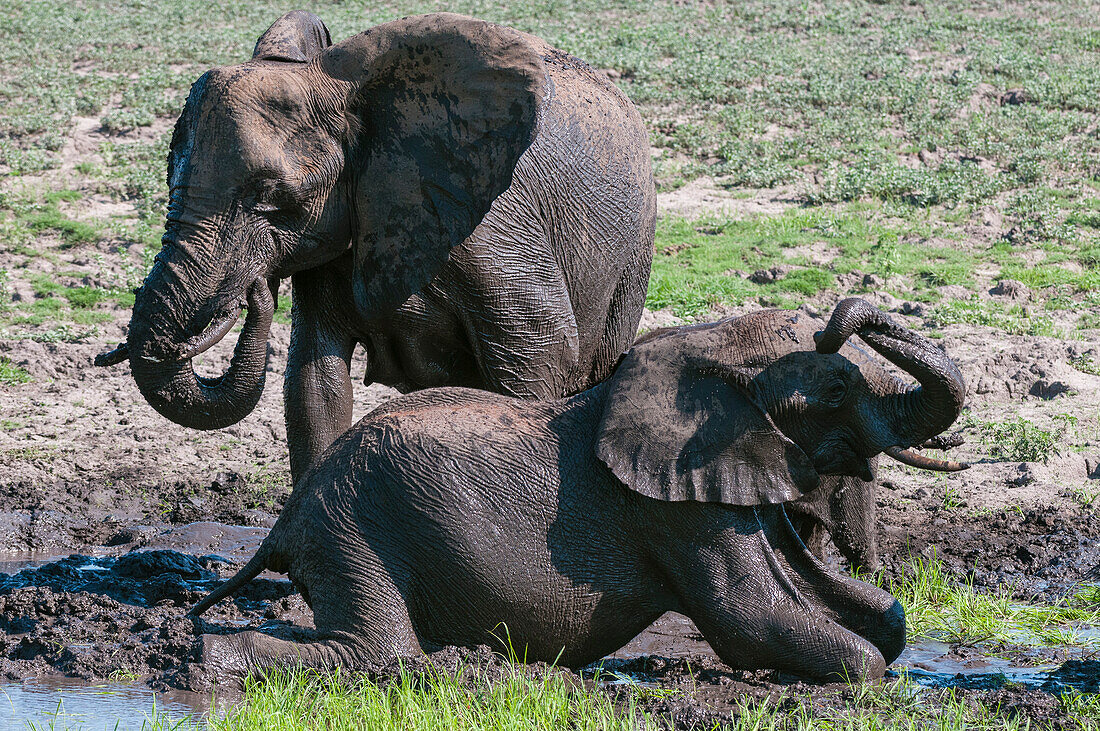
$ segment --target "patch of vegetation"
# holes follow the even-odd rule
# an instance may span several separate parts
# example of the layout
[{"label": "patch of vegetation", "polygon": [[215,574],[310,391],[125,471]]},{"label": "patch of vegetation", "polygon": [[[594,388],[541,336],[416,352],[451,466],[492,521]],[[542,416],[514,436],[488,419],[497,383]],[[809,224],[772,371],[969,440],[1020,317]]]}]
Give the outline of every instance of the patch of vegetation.
[{"label": "patch of vegetation", "polygon": [[[671,721],[636,712],[634,700],[654,691],[629,681],[618,687],[613,704],[606,693],[575,687],[553,679],[535,681],[522,677],[516,669],[501,682],[491,683],[478,677],[478,668],[463,667],[453,675],[434,669],[420,676],[405,672],[391,686],[382,687],[341,674],[287,670],[247,681],[243,705],[207,722],[207,728],[216,731],[246,731],[275,728],[293,731],[300,729],[448,729],[467,731],[491,731],[522,728],[548,730],[649,729],[671,725]],[[851,684],[835,695],[825,694],[812,699],[808,693],[793,691],[760,700],[744,696],[732,709],[729,721],[715,727],[715,731],[909,731],[931,727],[945,731],[1023,731],[1033,728],[1026,716],[951,689],[922,689],[905,673],[894,682]],[[1058,697],[1059,711],[1084,731],[1100,725],[1100,695],[1069,692]],[[153,713],[151,729],[172,728],[166,718]]]},{"label": "patch of vegetation", "polygon": [[974,261],[968,254],[946,247],[918,242],[932,233],[919,223],[890,227],[870,221],[863,210],[853,206],[850,210],[792,209],[778,215],[737,218],[710,215],[694,219],[666,216],[657,223],[656,249],[647,301],[649,309],[671,308],[675,315],[691,319],[720,304],[735,305],[754,298],[770,305],[786,297],[792,306],[823,291],[838,289],[837,275],[858,273],[857,283],[870,273],[882,280],[899,277],[919,289],[971,281]]},{"label": "patch of vegetation", "polygon": [[15,385],[28,382],[32,380],[30,374],[22,368],[13,362],[6,356],[0,356],[0,385]]},{"label": "patch of vegetation", "polygon": [[[6,329],[0,329],[0,338],[16,340],[29,340],[37,342],[58,342],[73,343],[86,342],[98,335],[98,329],[93,327],[78,330],[67,323],[62,323],[54,327],[44,330],[38,330],[27,332],[12,332]],[[27,324],[43,324],[40,322],[32,322]]]},{"label": "patch of vegetation", "polygon": [[865,577],[894,595],[905,608],[907,627],[911,636],[926,637],[952,643],[1011,643],[1025,645],[1087,645],[1095,642],[1083,638],[1079,632],[1089,626],[1100,625],[1100,598],[1085,589],[1055,605],[1021,603],[1013,599],[1011,587],[1002,586],[992,591],[977,591],[970,578],[963,578],[947,571],[938,559],[914,557],[902,577],[885,579],[880,575]]},{"label": "patch of vegetation", "polygon": [[19,218],[31,230],[36,232],[53,231],[59,234],[65,244],[69,246],[99,241],[100,236],[99,230],[96,226],[69,218],[59,208],[60,201],[77,201],[82,195],[76,191],[68,190],[61,190],[47,193],[41,203],[35,206]]},{"label": "patch of vegetation", "polygon": [[962,323],[989,326],[1011,334],[1035,336],[1060,337],[1060,333],[1049,316],[1035,314],[1018,305],[1007,308],[998,303],[981,299],[975,296],[968,300],[951,300],[936,306],[932,313],[933,324],[937,327]]},{"label": "patch of vegetation", "polygon": [[912,206],[924,208],[944,204],[973,203],[988,199],[1006,187],[1005,179],[985,173],[974,161],[948,161],[935,168],[912,168],[904,166],[880,154],[873,159],[863,158],[852,164],[833,164],[825,174],[821,188],[808,194],[810,203],[849,201],[870,197],[886,201],[898,201]]},{"label": "patch of vegetation", "polygon": [[1091,375],[1100,376],[1100,364],[1095,361],[1092,355],[1088,353],[1069,359],[1069,365],[1080,372]]},{"label": "patch of vegetation", "polygon": [[1076,425],[1076,417],[1064,414],[1061,418],[1056,418],[1055,430],[1044,429],[1018,415],[1014,421],[994,422],[983,422],[968,416],[967,426],[976,428],[981,436],[982,442],[990,447],[990,453],[992,457],[1012,462],[1047,462],[1049,458],[1059,453],[1059,443]]},{"label": "patch of vegetation", "polygon": [[466,666],[453,675],[439,669],[430,669],[421,675],[403,670],[395,681],[382,687],[364,678],[299,670],[276,674],[265,680],[247,679],[245,685],[245,702],[238,708],[230,709],[224,718],[209,720],[209,729],[221,731],[241,731],[277,728],[288,730],[326,728],[355,728],[416,730],[525,728],[613,730],[656,729],[656,723],[645,717],[638,719],[632,701],[619,710],[606,695],[576,687],[550,672],[541,680],[533,680],[514,667],[506,669],[503,679],[493,682],[476,666]]}]

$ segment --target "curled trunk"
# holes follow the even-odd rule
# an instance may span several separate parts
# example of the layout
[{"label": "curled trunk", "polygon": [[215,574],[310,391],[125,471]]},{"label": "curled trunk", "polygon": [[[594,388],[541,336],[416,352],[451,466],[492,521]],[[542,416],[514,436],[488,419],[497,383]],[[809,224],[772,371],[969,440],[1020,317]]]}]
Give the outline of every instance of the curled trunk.
[{"label": "curled trunk", "polygon": [[[223,375],[212,378],[198,377],[193,368],[191,357],[214,343],[230,329],[233,320],[224,315],[216,319],[210,331],[189,335],[178,327],[175,332],[157,333],[165,327],[155,328],[146,312],[158,309],[149,301],[136,303],[134,317],[127,342],[133,375],[140,391],[153,408],[173,422],[196,429],[218,429],[234,424],[251,412],[261,396],[265,382],[267,343],[274,307],[272,296],[267,283],[259,277],[249,287],[247,293],[247,316],[228,369]],[[166,311],[168,298],[155,287],[147,285],[138,298],[159,298],[163,304],[155,314],[162,324],[172,314]]]},{"label": "curled trunk", "polygon": [[836,352],[852,334],[856,333],[881,355],[917,379],[920,386],[892,394],[885,394],[877,406],[877,429],[882,449],[897,447],[903,449],[923,442],[947,429],[960,414],[966,395],[965,382],[957,367],[946,354],[929,340],[894,323],[888,316],[861,299],[849,298],[838,304],[825,330],[815,336],[818,353]]}]

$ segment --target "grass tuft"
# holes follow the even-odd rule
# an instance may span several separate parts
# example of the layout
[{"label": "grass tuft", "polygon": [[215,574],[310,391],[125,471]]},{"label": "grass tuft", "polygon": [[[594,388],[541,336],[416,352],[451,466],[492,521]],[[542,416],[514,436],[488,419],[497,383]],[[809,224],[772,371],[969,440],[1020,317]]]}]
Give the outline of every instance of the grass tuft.
[{"label": "grass tuft", "polygon": [[1015,602],[1010,587],[1002,586],[990,592],[976,590],[970,577],[962,578],[948,571],[937,558],[913,557],[902,577],[885,579],[881,574],[863,578],[877,584],[895,596],[905,608],[909,636],[926,637],[952,643],[976,644],[1012,643],[1026,645],[1087,645],[1095,642],[1080,638],[1079,631],[1088,626],[1100,625],[1100,599],[1093,590],[1086,588],[1054,605]]},{"label": "grass tuft", "polygon": [[22,368],[14,363],[6,356],[0,356],[0,385],[16,385],[28,382],[32,380],[30,374]]},{"label": "grass tuft", "polygon": [[560,676],[550,673],[537,680],[508,665],[501,679],[490,679],[483,669],[466,665],[453,674],[434,667],[419,675],[403,669],[393,682],[381,685],[360,676],[304,670],[286,671],[261,679],[251,678],[246,681],[244,704],[228,712],[224,718],[210,721],[210,729],[221,731],[246,731],[276,728],[288,731],[322,728],[428,730],[563,729],[617,730],[657,728],[655,722],[637,712],[632,702],[625,708],[617,708],[606,695],[573,686]]}]

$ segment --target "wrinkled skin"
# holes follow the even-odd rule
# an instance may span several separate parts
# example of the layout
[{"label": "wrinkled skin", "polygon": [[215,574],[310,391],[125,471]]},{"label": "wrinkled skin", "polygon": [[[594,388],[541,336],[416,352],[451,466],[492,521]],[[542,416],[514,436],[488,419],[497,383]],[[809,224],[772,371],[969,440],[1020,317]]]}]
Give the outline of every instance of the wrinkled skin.
[{"label": "wrinkled skin", "polygon": [[[765,311],[712,324],[663,330],[633,347],[608,381],[576,396],[553,402],[533,402],[459,388],[436,389],[396,399],[371,414],[338,440],[296,487],[282,515],[250,563],[191,611],[197,615],[267,568],[287,573],[313,608],[319,641],[294,644],[255,632],[203,636],[203,659],[223,676],[296,661],[319,667],[366,665],[446,645],[498,644],[504,636],[520,656],[578,667],[613,652],[667,610],[690,616],[724,662],[736,668],[777,668],[812,678],[879,677],[905,645],[904,611],[889,593],[830,571],[808,551],[786,517],[783,503],[816,489],[823,475],[866,474],[869,460],[885,448],[918,443],[949,426],[960,413],[965,386],[955,366],[930,343],[898,327],[863,301],[849,300],[839,306],[817,352],[813,336],[824,324],[789,311]],[[851,346],[839,346],[852,330],[922,382],[916,389],[886,378],[867,356],[850,360]]]},{"label": "wrinkled skin", "polygon": [[[284,388],[291,466],[295,479],[353,420],[349,361],[356,344],[366,348],[366,379],[409,391],[443,384],[476,387],[523,398],[552,399],[584,390],[605,378],[635,335],[647,288],[655,218],[655,194],[645,131],[634,107],[610,82],[583,63],[519,31],[448,13],[404,18],[332,45],[320,19],[297,10],[282,17],[258,40],[253,61],[207,72],[194,84],[173,136],[169,158],[170,201],[163,249],[136,298],[127,343],[98,361],[105,365],[129,358],[138,388],[153,407],[176,423],[199,429],[221,428],[250,413],[263,390],[268,329],[280,279],[293,279],[293,327]],[[245,303],[249,313],[228,372],[214,379],[196,377],[190,360],[228,333]]]}]

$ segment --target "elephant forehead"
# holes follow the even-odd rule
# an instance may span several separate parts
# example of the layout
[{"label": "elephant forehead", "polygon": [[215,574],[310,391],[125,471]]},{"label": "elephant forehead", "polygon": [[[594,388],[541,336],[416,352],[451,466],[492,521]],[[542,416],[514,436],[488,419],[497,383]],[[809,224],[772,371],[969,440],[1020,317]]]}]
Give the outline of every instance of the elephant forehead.
[{"label": "elephant forehead", "polygon": [[779,310],[763,310],[738,317],[725,319],[712,324],[691,327],[686,334],[688,348],[715,360],[731,365],[751,366],[755,365],[764,366],[790,353],[815,351],[816,346],[812,335],[824,327],[824,323],[797,311]]},{"label": "elephant forehead", "polygon": [[313,113],[309,93],[304,81],[294,70],[247,64],[216,69],[210,73],[200,99],[195,100],[198,105],[199,129],[212,138],[207,142],[216,143],[233,142],[245,152],[268,147],[292,136],[311,124]]}]

